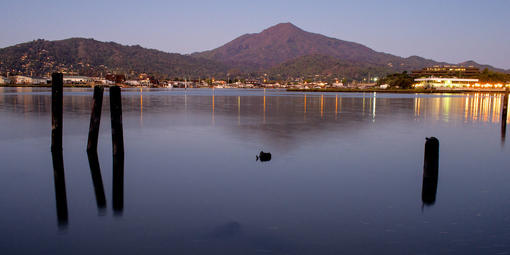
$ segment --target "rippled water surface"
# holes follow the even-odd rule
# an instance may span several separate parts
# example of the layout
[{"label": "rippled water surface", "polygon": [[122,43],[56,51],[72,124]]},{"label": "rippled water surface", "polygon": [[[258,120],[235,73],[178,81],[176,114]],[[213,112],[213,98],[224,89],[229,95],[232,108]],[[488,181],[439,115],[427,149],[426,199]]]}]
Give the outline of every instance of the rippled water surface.
[{"label": "rippled water surface", "polygon": [[[502,122],[503,95],[499,94],[433,94],[429,95],[365,93],[293,93],[277,90],[193,90],[126,89],[122,90],[125,157],[121,189],[113,176],[111,132],[108,92],[104,99],[97,162],[87,156],[86,148],[92,101],[92,89],[64,89],[63,177],[55,178],[51,150],[51,90],[39,88],[0,88],[0,250],[2,254],[510,254],[510,144],[505,144],[506,129]],[[438,187],[423,185],[424,138],[436,136],[440,140]],[[256,158],[260,151],[271,152],[271,160],[262,162]],[[55,180],[64,180],[65,186],[55,185]]]}]

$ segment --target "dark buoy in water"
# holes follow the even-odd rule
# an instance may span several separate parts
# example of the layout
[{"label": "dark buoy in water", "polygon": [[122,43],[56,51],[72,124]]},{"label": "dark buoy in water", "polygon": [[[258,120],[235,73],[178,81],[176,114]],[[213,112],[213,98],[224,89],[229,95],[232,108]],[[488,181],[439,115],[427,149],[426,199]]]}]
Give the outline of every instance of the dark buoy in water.
[{"label": "dark buoy in water", "polygon": [[268,153],[261,151],[257,157],[256,155],[256,161],[260,160],[262,162],[266,162],[271,160],[271,153],[267,152]]}]

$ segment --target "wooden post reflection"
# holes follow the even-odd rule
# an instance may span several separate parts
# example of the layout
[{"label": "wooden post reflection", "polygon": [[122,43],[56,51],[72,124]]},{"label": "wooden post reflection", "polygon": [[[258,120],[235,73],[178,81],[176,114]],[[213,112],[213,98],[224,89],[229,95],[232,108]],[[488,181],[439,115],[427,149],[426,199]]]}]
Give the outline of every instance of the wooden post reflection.
[{"label": "wooden post reflection", "polygon": [[429,137],[431,138],[426,138],[425,150],[424,161],[423,180],[422,189],[422,201],[423,205],[431,206],[435,203],[437,190],[438,178],[438,171],[439,149],[439,143],[438,139],[434,137]]},{"label": "wooden post reflection", "polygon": [[113,155],[113,174],[112,193],[112,197],[113,197],[112,201],[114,213],[121,216],[123,210],[124,204],[124,154]]},{"label": "wooden post reflection", "polygon": [[52,153],[53,168],[54,172],[55,200],[56,200],[57,218],[59,227],[63,227],[65,228],[68,224],[68,212],[66,192],[65,177],[64,170],[63,155],[61,150],[54,150]]},{"label": "wooden post reflection", "polygon": [[89,163],[94,189],[94,190],[96,201],[97,206],[100,211],[103,211],[106,207],[106,201],[103,183],[102,178],[98,156],[96,151],[87,151]]}]

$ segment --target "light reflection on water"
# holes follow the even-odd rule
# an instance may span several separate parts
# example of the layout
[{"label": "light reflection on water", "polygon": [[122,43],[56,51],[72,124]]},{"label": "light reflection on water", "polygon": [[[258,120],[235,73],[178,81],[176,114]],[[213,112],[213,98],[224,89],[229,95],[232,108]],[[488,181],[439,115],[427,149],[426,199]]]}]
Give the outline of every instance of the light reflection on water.
[{"label": "light reflection on water", "polygon": [[[0,249],[10,254],[172,253],[185,254],[371,254],[378,253],[401,254],[481,254],[510,252],[510,200],[507,185],[510,180],[508,150],[504,143],[507,127],[502,125],[503,94],[434,94],[430,95],[367,93],[294,93],[277,90],[211,90],[123,89],[123,117],[126,155],[123,162],[122,193],[118,189],[111,152],[111,137],[108,102],[104,102],[97,159],[85,153],[90,113],[92,89],[66,89],[64,100],[64,160],[66,208],[61,205],[62,195],[54,192],[63,188],[54,184],[53,162],[49,149],[51,94],[47,88],[0,88],[0,161],[2,165],[0,183],[4,190],[0,195],[1,224]],[[423,170],[424,137],[437,136],[440,141],[439,176],[426,181]],[[271,161],[257,163],[256,158],[260,151],[271,152]]]}]

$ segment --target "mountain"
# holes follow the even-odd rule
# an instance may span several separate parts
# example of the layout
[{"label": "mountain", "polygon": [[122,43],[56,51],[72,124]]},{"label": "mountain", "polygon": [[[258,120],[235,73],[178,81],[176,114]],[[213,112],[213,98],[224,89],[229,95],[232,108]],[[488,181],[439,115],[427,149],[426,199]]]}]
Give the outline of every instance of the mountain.
[{"label": "mountain", "polygon": [[[265,73],[276,79],[318,76],[334,78],[361,79],[368,77],[382,76],[389,73],[408,71],[429,66],[449,64],[415,56],[404,58],[386,53],[375,51],[361,44],[341,40],[305,31],[290,23],[281,23],[257,33],[243,35],[220,47],[212,50],[185,55],[164,52],[139,46],[127,46],[112,42],[101,42],[93,39],[75,38],[55,41],[37,40],[0,49],[0,75],[6,72],[37,76],[45,76],[54,71],[78,72],[83,75],[98,75],[112,72],[126,74],[149,73],[161,78],[186,77],[225,77],[226,75],[244,77],[259,77]],[[460,64],[467,66],[475,66],[482,69],[487,68],[497,71],[506,71],[486,65],[481,65],[473,61],[468,61]]]},{"label": "mountain", "polygon": [[336,58],[353,63],[362,63],[385,66],[396,71],[413,69],[435,64],[439,63],[418,57],[403,58],[385,53],[377,52],[361,44],[341,40],[314,33],[307,32],[290,23],[282,23],[255,34],[246,34],[216,49],[199,53],[191,54],[195,57],[217,61],[233,66],[239,66],[250,67],[256,70],[261,70],[274,67],[278,65],[300,57],[314,55],[321,55]]},{"label": "mountain", "polygon": [[[444,65],[449,64],[415,56],[405,58],[373,50],[361,44],[341,40],[314,33],[307,32],[290,23],[282,23],[271,27],[259,33],[245,34],[218,48],[211,50],[192,54],[194,57],[216,61],[231,66],[242,67],[246,70],[257,71],[269,71],[273,73],[291,73],[295,75],[330,74],[335,73],[353,77],[373,71],[379,74],[407,71],[435,65]],[[470,61],[461,64],[502,71],[491,66],[480,65],[475,62]]]},{"label": "mountain", "polygon": [[204,76],[225,73],[225,67],[221,64],[207,60],[200,60],[189,56],[150,49],[146,49],[139,46],[126,46],[112,42],[102,42],[91,39],[77,38],[55,41],[38,40],[0,49],[0,72],[21,73],[31,75],[43,76],[55,71],[74,71],[84,75],[94,75],[105,74],[109,72],[127,73],[131,72],[135,73],[146,72],[165,77]]},{"label": "mountain", "polygon": [[488,65],[480,64],[472,60],[470,60],[458,64],[458,65],[465,66],[473,66],[479,68],[480,70],[487,69],[488,69],[499,72],[505,72],[509,73],[510,70],[506,70],[498,68],[492,67],[494,66]]},{"label": "mountain", "polygon": [[329,80],[337,78],[346,78],[358,80],[368,77],[381,77],[388,73],[388,67],[367,63],[350,61],[330,56],[318,55],[307,55],[290,60],[268,70],[267,72],[274,78],[281,78],[285,79],[291,77],[296,77],[313,78],[317,75],[319,75],[323,78],[329,78]]}]

